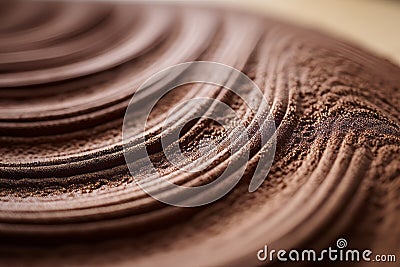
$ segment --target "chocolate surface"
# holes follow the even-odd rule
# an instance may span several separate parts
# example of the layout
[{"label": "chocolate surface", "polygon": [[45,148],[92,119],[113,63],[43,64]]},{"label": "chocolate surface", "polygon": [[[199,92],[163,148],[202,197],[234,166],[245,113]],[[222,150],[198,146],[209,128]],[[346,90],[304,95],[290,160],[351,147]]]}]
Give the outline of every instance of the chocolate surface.
[{"label": "chocolate surface", "polygon": [[[11,1],[0,4],[0,189],[0,266],[49,266],[72,265],[93,266],[259,266],[255,253],[266,245],[277,248],[325,248],[344,236],[354,248],[369,248],[376,253],[399,253],[400,246],[400,67],[351,45],[316,32],[300,28],[257,15],[238,11],[226,11],[195,6],[152,5],[140,4],[15,2]],[[241,70],[257,83],[264,93],[271,107],[277,130],[277,150],[271,170],[261,187],[251,194],[247,191],[249,179],[245,176],[230,194],[212,204],[197,208],[178,208],[162,204],[144,193],[135,183],[126,166],[123,154],[121,131],[124,112],[133,93],[152,74],[172,65],[193,60],[203,60],[220,62]],[[206,120],[199,120],[187,125],[182,134],[182,149],[189,151],[203,140],[219,140],[223,131],[219,125]],[[165,96],[149,117],[149,125],[156,126],[162,123],[165,113],[182,101],[203,94],[197,85],[186,85]],[[239,99],[216,86],[209,96],[222,99],[246,119],[246,108]],[[198,186],[216,178],[212,167],[206,174],[207,180],[196,176],[188,181],[178,175],[175,182]],[[253,146],[248,168],[250,174],[262,148]],[[160,168],[168,174],[175,171],[163,160]],[[230,158],[220,158],[214,165],[221,166]],[[154,146],[151,152],[156,155],[161,148]]]}]

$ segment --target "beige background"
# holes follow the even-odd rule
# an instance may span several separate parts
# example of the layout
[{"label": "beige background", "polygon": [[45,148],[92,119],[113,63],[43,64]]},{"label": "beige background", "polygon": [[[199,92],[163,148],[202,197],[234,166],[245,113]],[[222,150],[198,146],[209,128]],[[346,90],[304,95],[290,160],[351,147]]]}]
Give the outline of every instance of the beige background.
[{"label": "beige background", "polygon": [[329,32],[334,35],[344,38],[365,48],[387,58],[400,65],[400,1],[392,0],[227,0],[225,1],[220,1],[219,4],[231,4],[246,8],[268,13],[273,15],[308,27],[320,29]]}]

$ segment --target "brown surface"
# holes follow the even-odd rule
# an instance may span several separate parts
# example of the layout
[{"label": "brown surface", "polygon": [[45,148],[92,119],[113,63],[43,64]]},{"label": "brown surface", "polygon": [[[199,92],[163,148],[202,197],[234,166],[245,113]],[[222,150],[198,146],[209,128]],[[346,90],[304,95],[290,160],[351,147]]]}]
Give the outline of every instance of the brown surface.
[{"label": "brown surface", "polygon": [[[237,12],[222,12],[211,9],[153,6],[90,4],[55,4],[31,2],[26,4],[11,3],[2,7],[0,42],[0,125],[1,143],[0,266],[28,266],[86,265],[107,266],[214,266],[227,265],[250,266],[258,264],[255,253],[266,244],[275,248],[329,247],[339,237],[345,237],[353,248],[368,248],[377,253],[398,253],[400,249],[400,152],[400,68],[389,62],[335,39],[269,19]],[[146,78],[164,67],[191,60],[209,60],[222,62],[243,70],[261,87],[271,105],[276,120],[278,141],[275,162],[264,184],[254,193],[247,192],[248,179],[244,179],[228,196],[206,207],[186,209],[164,206],[148,196],[137,187],[126,169],[121,144],[121,123],[125,108],[133,92]],[[186,136],[194,147],[197,140],[218,134],[218,126],[200,120],[194,127],[187,129]],[[162,114],[192,92],[196,86],[190,86],[166,98],[157,114]],[[241,102],[234,98],[226,98],[228,103],[245,116]],[[166,164],[164,172],[172,171]]]}]

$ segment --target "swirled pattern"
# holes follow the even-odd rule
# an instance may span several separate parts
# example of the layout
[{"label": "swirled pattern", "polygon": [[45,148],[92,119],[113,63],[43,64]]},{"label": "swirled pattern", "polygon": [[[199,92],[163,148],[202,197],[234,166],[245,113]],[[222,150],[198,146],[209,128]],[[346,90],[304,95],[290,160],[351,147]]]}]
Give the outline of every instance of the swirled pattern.
[{"label": "swirled pattern", "polygon": [[[274,248],[324,248],[334,243],[338,237],[345,237],[351,247],[369,248],[375,252],[397,253],[400,248],[400,67],[351,45],[315,32],[295,27],[253,14],[189,6],[63,2],[53,3],[1,1],[0,46],[0,266],[74,266],[78,265],[115,266],[246,266],[259,265],[255,253],[266,244]],[[270,173],[260,188],[252,194],[247,191],[249,180],[244,177],[231,193],[215,203],[199,208],[180,208],[164,205],[148,196],[135,184],[125,164],[121,140],[122,119],[128,102],[135,90],[144,80],[157,71],[174,64],[195,60],[217,61],[241,70],[254,80],[263,91],[272,108],[277,130],[277,151]],[[220,138],[224,134],[220,125],[204,120],[197,120],[185,127],[182,134],[183,149],[189,151],[199,143]],[[179,102],[202,93],[198,85],[188,85],[165,96],[149,118],[149,125],[156,126],[161,123],[165,114]],[[216,87],[212,96],[223,100],[245,118],[251,117],[240,100]],[[229,159],[221,157],[205,175],[177,181],[194,185],[206,183],[217,175],[215,169]],[[263,147],[253,147],[248,167],[250,171]],[[171,173],[167,163],[160,160],[160,168]],[[154,145],[152,153],[157,154],[160,148]]]}]

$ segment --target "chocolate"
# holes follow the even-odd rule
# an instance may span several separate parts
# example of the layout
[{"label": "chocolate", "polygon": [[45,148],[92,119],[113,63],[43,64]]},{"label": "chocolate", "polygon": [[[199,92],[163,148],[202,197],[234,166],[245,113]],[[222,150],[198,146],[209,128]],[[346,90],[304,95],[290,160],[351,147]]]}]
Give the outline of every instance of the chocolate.
[{"label": "chocolate", "polygon": [[[400,88],[400,67],[354,46],[320,33],[290,25],[259,15],[233,10],[222,10],[196,6],[127,3],[27,2],[9,1],[0,4],[0,155],[0,264],[7,266],[57,266],[62,265],[133,266],[258,266],[257,251],[267,245],[272,248],[325,248],[344,236],[354,248],[367,248],[377,253],[397,253],[400,249]],[[150,197],[137,186],[125,163],[121,133],[123,116],[132,94],[151,75],[171,65],[194,60],[220,62],[241,70],[259,85],[271,107],[277,130],[276,155],[267,179],[255,192],[248,192],[249,177],[245,176],[227,196],[209,205],[196,208],[179,208],[163,204]],[[203,140],[218,139],[223,131],[220,125],[207,120],[189,122],[182,132],[182,149],[188,152]],[[149,117],[149,125],[156,126],[162,124],[165,114],[183,100],[203,94],[197,85],[185,85],[164,97]],[[216,87],[211,95],[222,100],[246,118],[246,107],[240,99]],[[177,182],[197,185],[206,183],[216,178],[212,167],[202,176],[208,181],[195,177],[188,182],[179,177]],[[261,148],[254,146],[248,168],[250,174]],[[175,171],[161,159],[165,173]],[[220,166],[230,158],[219,158],[213,165]],[[160,147],[154,146],[151,154],[160,153]]]}]

